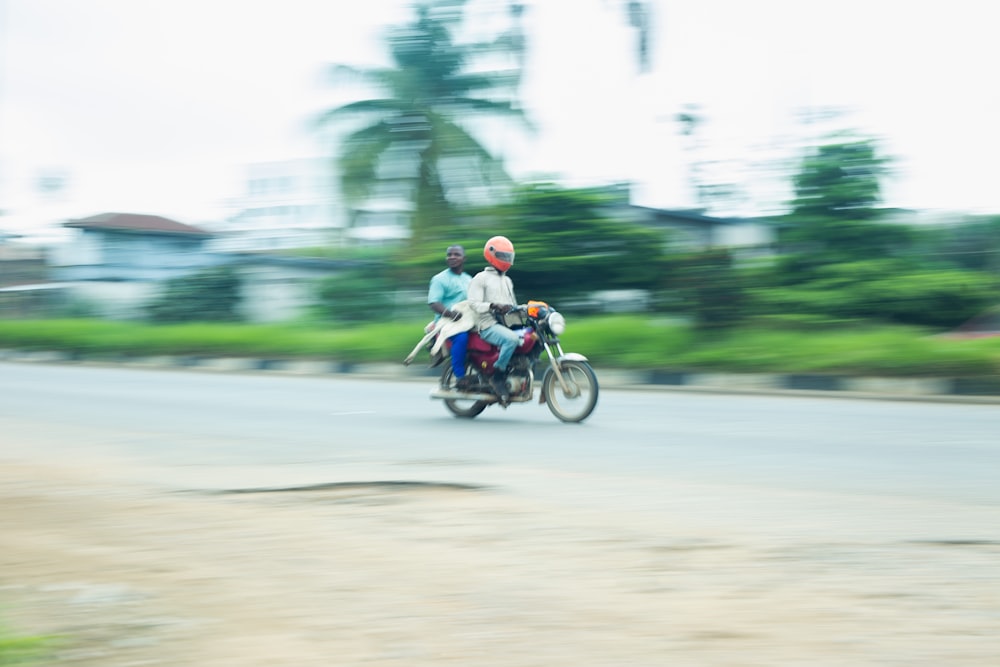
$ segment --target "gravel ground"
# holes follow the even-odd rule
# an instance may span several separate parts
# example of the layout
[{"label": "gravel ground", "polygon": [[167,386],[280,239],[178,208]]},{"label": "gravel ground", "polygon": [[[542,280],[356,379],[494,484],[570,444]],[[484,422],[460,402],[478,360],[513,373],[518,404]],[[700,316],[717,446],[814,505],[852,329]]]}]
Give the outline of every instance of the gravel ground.
[{"label": "gravel ground", "polygon": [[96,667],[172,666],[225,667],[338,665],[560,667],[902,665],[995,666],[1000,651],[1000,544],[985,542],[835,542],[708,534],[682,521],[636,522],[614,514],[544,506],[498,491],[456,487],[360,485],[275,493],[214,493],[180,492],[122,482],[124,471],[80,466],[0,465],[0,610],[13,631],[56,636],[50,655],[42,664]]}]

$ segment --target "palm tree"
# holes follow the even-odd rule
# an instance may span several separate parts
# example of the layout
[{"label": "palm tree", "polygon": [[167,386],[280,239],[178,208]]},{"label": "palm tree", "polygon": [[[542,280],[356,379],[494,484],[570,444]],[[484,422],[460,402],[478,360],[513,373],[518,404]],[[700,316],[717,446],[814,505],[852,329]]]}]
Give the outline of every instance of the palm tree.
[{"label": "palm tree", "polygon": [[452,35],[459,22],[462,0],[424,0],[418,7],[414,21],[389,33],[388,41],[394,67],[361,69],[340,65],[333,68],[336,76],[352,75],[376,86],[384,96],[353,102],[326,112],[320,119],[321,126],[344,119],[363,119],[363,126],[348,133],[341,143],[338,161],[342,194],[349,209],[353,211],[390,183],[407,183],[413,207],[411,234],[433,237],[435,231],[446,231],[452,223],[452,200],[460,185],[448,181],[447,160],[457,157],[467,173],[470,167],[478,167],[487,183],[506,178],[501,159],[491,154],[464,124],[481,116],[514,118],[528,123],[515,102],[520,73],[519,64],[506,71],[468,71],[469,64],[476,56],[492,54],[519,56],[520,43],[508,34],[489,44],[458,44]]}]

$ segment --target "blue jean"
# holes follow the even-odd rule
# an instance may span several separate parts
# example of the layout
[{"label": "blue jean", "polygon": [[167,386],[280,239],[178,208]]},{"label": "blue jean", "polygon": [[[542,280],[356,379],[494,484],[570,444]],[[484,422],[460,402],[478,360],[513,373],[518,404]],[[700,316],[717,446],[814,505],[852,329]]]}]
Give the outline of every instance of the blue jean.
[{"label": "blue jean", "polygon": [[452,369],[455,377],[460,378],[465,375],[466,357],[466,353],[468,341],[468,332],[464,331],[455,334],[449,338],[452,344],[450,349]]},{"label": "blue jean", "polygon": [[499,346],[499,356],[493,367],[502,372],[506,371],[509,362],[512,356],[514,351],[521,341],[521,337],[514,331],[502,325],[499,324],[480,331],[481,338],[492,345]]}]

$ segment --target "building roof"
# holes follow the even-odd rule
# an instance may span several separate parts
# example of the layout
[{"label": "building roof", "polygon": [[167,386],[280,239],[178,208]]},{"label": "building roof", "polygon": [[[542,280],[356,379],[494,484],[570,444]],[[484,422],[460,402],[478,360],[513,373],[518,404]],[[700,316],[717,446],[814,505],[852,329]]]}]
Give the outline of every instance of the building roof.
[{"label": "building roof", "polygon": [[63,223],[63,227],[85,229],[175,235],[209,237],[214,235],[209,231],[160,216],[128,213],[104,213],[94,216],[73,220]]}]

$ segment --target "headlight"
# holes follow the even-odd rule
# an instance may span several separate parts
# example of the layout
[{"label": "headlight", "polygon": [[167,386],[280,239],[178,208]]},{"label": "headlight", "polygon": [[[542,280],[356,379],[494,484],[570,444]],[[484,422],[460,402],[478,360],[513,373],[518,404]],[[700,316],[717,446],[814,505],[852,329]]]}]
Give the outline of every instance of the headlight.
[{"label": "headlight", "polygon": [[549,328],[552,333],[557,336],[561,335],[565,331],[566,325],[564,317],[560,313],[553,311],[549,315],[546,321]]}]

